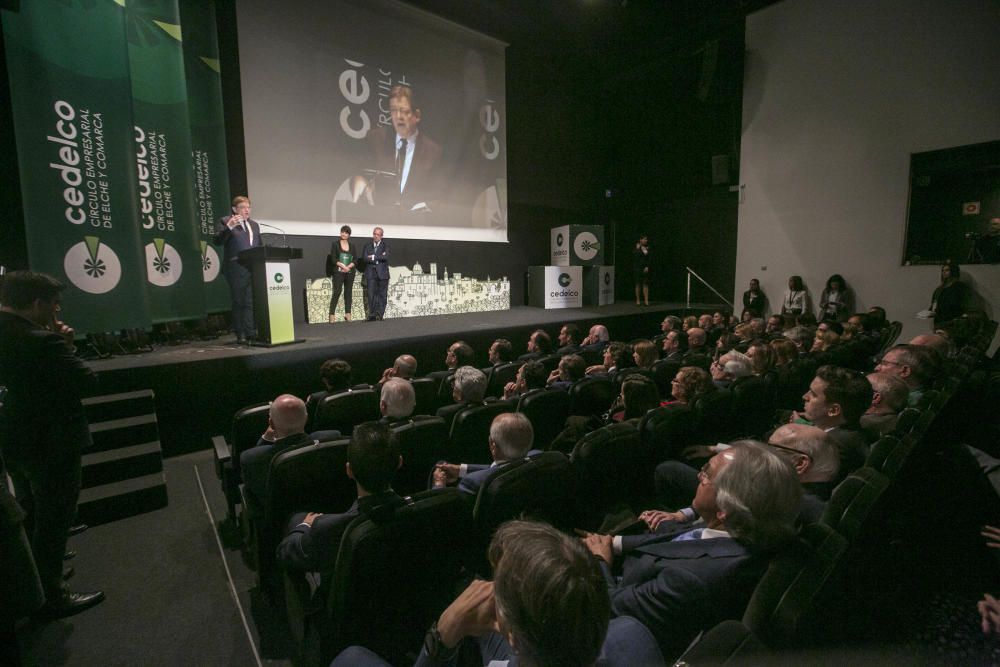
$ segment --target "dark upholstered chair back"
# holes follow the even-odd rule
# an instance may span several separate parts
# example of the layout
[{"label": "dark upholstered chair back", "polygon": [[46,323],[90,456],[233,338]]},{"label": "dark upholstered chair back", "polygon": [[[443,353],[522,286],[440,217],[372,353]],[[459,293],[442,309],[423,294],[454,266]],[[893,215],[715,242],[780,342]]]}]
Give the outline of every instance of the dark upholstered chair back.
[{"label": "dark upholstered chair back", "polygon": [[379,393],[370,387],[362,389],[351,389],[326,397],[318,408],[314,425],[314,430],[322,430],[335,429],[346,435],[350,435],[355,425],[380,418],[379,403]]},{"label": "dark upholstered chair back", "polygon": [[474,506],[473,515],[478,533],[486,544],[497,527],[505,521],[521,517],[535,518],[569,529],[573,528],[570,516],[575,503],[573,472],[569,459],[560,452],[544,452],[537,456],[509,463],[481,487]]},{"label": "dark upholstered chair back", "polygon": [[255,446],[261,436],[267,429],[269,421],[269,414],[270,402],[265,402],[244,407],[234,414],[231,426],[230,445],[232,454],[231,459],[237,482],[242,481],[239,458],[242,452]]},{"label": "dark upholstered chair back", "polygon": [[606,378],[598,377],[588,377],[577,382],[568,390],[570,403],[568,414],[586,416],[599,415],[607,412],[615,398],[615,391],[614,384]]},{"label": "dark upholstered chair back", "polygon": [[393,484],[394,490],[401,495],[415,494],[427,489],[428,478],[433,467],[437,462],[446,459],[449,451],[447,430],[444,418],[423,416],[414,418],[398,424],[393,425],[392,429],[396,434],[399,440],[400,451],[403,461],[401,468],[396,473]]},{"label": "dark upholstered chair back", "polygon": [[532,424],[534,433],[534,448],[548,450],[555,437],[563,430],[569,411],[569,397],[567,392],[542,389],[535,389],[521,396],[517,404],[517,412],[524,414]]},{"label": "dark upholstered chair back", "polygon": [[697,422],[696,414],[686,405],[677,404],[660,407],[649,411],[643,417],[638,426],[643,449],[650,455],[653,464],[669,459],[681,460],[683,448],[696,443],[694,439]]},{"label": "dark upholstered chair back", "polygon": [[489,430],[493,420],[497,415],[506,412],[511,412],[511,406],[506,403],[488,403],[466,407],[455,415],[450,434],[451,454],[449,459],[453,462],[470,463],[492,463],[488,445]]}]

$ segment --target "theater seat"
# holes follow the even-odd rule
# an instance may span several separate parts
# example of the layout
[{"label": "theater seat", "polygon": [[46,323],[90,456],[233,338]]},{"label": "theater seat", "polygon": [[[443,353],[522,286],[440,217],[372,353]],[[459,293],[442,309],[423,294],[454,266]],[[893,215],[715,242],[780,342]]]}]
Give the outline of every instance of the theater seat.
[{"label": "theater seat", "polygon": [[834,594],[842,563],[848,544],[845,538],[824,524],[809,524],[803,527],[798,540],[792,545],[774,558],[753,593],[743,617],[743,625],[768,646],[772,648],[801,646],[817,636],[825,635],[829,629],[823,617],[825,603]]},{"label": "theater seat", "polygon": [[761,664],[771,664],[770,660],[765,662],[768,651],[767,647],[745,626],[738,620],[728,620],[720,623],[707,631],[692,644],[674,664],[678,666],[693,667],[731,665],[735,666]]},{"label": "theater seat", "polygon": [[751,376],[737,379],[730,388],[733,398],[733,404],[732,408],[735,422],[736,436],[745,437],[760,438],[773,422],[773,414],[775,409],[773,394],[764,379],[760,377]]},{"label": "theater seat", "polygon": [[638,427],[643,449],[648,453],[653,464],[669,459],[681,460],[683,448],[695,444],[694,439],[697,422],[695,413],[686,405],[674,404],[649,410],[642,418]]},{"label": "theater seat", "polygon": [[534,435],[533,447],[537,449],[548,450],[552,442],[564,427],[569,409],[569,397],[567,392],[555,390],[535,389],[523,394],[518,401],[516,411],[525,415],[532,424]]},{"label": "theater seat", "polygon": [[699,442],[707,443],[726,442],[733,436],[732,417],[732,396],[728,389],[720,389],[707,393],[695,400],[694,407],[697,418],[697,430],[696,437]]},{"label": "theater seat", "polygon": [[435,380],[431,378],[417,378],[410,381],[415,393],[416,403],[414,410],[414,414],[419,415],[431,415],[437,410],[437,384]]},{"label": "theater seat", "polygon": [[354,426],[364,422],[378,420],[380,416],[379,405],[379,393],[369,387],[358,389],[351,389],[328,396],[318,406],[313,430],[327,430],[334,429],[346,434],[352,433]]},{"label": "theater seat", "polygon": [[397,436],[403,462],[393,479],[393,489],[401,495],[413,494],[426,490],[430,473],[436,463],[447,458],[449,452],[447,427],[444,419],[440,417],[418,416],[392,426],[392,430]]},{"label": "theater seat", "polygon": [[502,413],[511,412],[511,406],[506,403],[489,403],[464,408],[455,415],[450,432],[450,447],[451,453],[448,459],[453,462],[470,463],[492,463],[492,458],[489,451],[488,441],[490,425],[495,417]]},{"label": "theater seat", "polygon": [[515,380],[518,371],[524,362],[514,361],[490,369],[486,396],[499,397],[503,396],[503,390],[507,383]]},{"label": "theater seat", "polygon": [[653,378],[657,385],[661,397],[670,397],[672,390],[672,381],[682,366],[682,364],[679,360],[663,359],[656,362],[652,368]]},{"label": "theater seat", "polygon": [[645,476],[652,480],[653,468],[641,449],[638,429],[630,423],[615,423],[590,432],[578,441],[570,457],[573,464],[578,486],[579,510],[578,515],[582,526],[596,531],[607,512],[619,508],[623,502],[633,502],[641,500],[642,490],[635,482]]},{"label": "theater seat", "polygon": [[588,377],[580,380],[569,388],[569,414],[584,416],[599,415],[608,412],[615,397],[615,390],[614,385],[609,379],[601,377]]},{"label": "theater seat", "polygon": [[405,499],[401,504],[383,513],[360,517],[351,523],[344,534],[318,629],[322,638],[322,658],[316,662],[325,665],[344,647],[356,644],[371,649],[393,664],[412,664],[412,653],[421,646],[425,632],[454,598],[467,554],[461,545],[470,543],[471,515],[468,504],[455,488],[425,492]]},{"label": "theater seat", "polygon": [[879,524],[876,509],[890,483],[887,477],[873,468],[863,467],[853,472],[837,486],[832,494],[822,518],[822,522],[845,537],[851,543],[872,530],[879,530],[879,526],[872,526],[872,522]]},{"label": "theater seat", "polygon": [[251,405],[238,410],[233,417],[228,438],[220,435],[212,437],[216,474],[220,481],[227,505],[227,519],[232,521],[236,519],[236,505],[241,502],[239,486],[242,482],[239,459],[242,452],[254,446],[268,427],[270,403],[266,402]]}]

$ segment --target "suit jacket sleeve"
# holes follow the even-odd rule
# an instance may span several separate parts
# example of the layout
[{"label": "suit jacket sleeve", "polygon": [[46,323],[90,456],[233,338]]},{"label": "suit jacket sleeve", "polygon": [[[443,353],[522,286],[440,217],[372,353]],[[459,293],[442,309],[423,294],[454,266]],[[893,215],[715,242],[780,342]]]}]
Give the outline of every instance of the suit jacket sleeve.
[{"label": "suit jacket sleeve", "polygon": [[216,226],[216,231],[212,239],[213,243],[216,245],[223,245],[231,235],[232,231],[226,224],[231,216],[225,216],[219,220]]},{"label": "suit jacket sleeve", "polygon": [[333,570],[341,539],[348,525],[358,515],[356,505],[344,514],[330,514],[317,517],[311,527],[301,524],[294,527],[278,546],[277,553],[279,562],[288,569],[309,572],[320,572]]}]

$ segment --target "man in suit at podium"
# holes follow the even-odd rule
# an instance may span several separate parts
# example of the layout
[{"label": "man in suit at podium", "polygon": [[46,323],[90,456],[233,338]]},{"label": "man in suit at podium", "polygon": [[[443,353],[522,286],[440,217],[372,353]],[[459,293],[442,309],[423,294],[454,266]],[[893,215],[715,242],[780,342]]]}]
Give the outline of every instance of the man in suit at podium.
[{"label": "man in suit at podium", "polygon": [[232,326],[239,343],[243,343],[255,334],[250,270],[237,261],[239,253],[250,248],[262,246],[260,229],[258,223],[250,218],[251,206],[249,198],[245,196],[238,196],[233,199],[232,206],[233,214],[222,218],[217,225],[213,243],[224,246],[224,255],[222,271],[230,287],[232,307]]},{"label": "man in suit at podium", "polygon": [[387,244],[383,239],[383,229],[379,227],[374,227],[372,240],[365,245],[362,253],[365,266],[364,273],[369,295],[369,310],[368,321],[382,320],[387,302],[387,293],[390,274],[388,262],[389,252]]}]

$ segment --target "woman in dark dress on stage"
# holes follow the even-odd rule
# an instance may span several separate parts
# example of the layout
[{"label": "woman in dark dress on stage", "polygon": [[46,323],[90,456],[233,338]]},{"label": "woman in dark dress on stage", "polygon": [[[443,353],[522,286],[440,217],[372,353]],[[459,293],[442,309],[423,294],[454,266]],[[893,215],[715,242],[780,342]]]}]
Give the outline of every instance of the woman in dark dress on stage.
[{"label": "woman in dark dress on stage", "polygon": [[349,241],[352,231],[349,226],[345,225],[341,227],[339,238],[332,243],[331,254],[333,273],[331,277],[334,291],[329,310],[329,323],[335,323],[335,312],[342,291],[344,292],[345,320],[351,322],[352,297],[353,285],[356,273],[357,248]]},{"label": "woman in dark dress on stage", "polygon": [[634,252],[633,267],[634,276],[636,305],[644,305],[640,300],[641,295],[645,306],[649,306],[649,286],[651,275],[651,257],[648,245],[648,237],[642,234],[635,246]]}]

